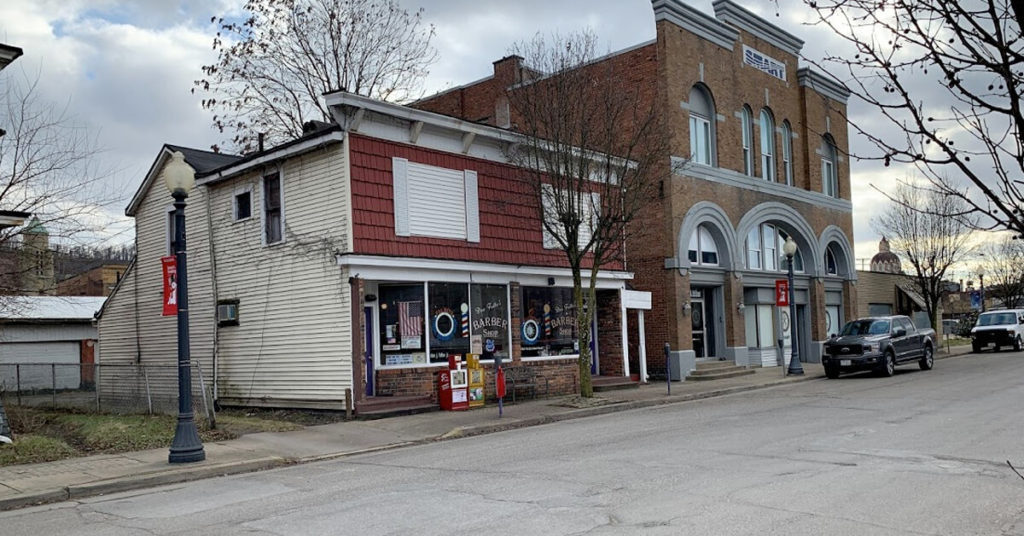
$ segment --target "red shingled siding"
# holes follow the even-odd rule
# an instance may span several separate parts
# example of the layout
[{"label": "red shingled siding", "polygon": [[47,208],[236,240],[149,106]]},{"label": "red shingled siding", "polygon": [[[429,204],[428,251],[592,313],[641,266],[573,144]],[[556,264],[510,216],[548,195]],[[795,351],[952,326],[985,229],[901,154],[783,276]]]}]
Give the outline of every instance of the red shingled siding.
[{"label": "red shingled siding", "polygon": [[[364,254],[557,267],[567,266],[562,250],[544,250],[542,243],[542,225],[527,184],[516,179],[516,168],[508,165],[350,134],[351,180],[353,211],[354,253]],[[399,237],[395,235],[393,205],[392,156],[404,158],[412,162],[458,170],[467,169],[477,171],[480,220],[480,243],[472,243],[462,240],[419,237]],[[605,269],[623,269],[620,263],[606,265]]]}]

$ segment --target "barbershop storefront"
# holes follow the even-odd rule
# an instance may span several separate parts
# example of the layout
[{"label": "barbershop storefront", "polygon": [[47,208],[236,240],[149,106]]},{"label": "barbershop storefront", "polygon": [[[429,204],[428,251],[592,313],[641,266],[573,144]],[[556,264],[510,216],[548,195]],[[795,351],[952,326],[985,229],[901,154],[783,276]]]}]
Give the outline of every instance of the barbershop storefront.
[{"label": "barbershop storefront", "polygon": [[[468,271],[418,269],[418,277],[400,277],[401,268],[393,266],[361,267],[356,272],[373,276],[359,279],[362,301],[362,344],[364,397],[436,395],[436,376],[448,366],[448,355],[474,353],[474,341],[491,341],[494,356],[505,366],[531,366],[546,378],[552,395],[573,393],[579,386],[577,359],[579,355],[577,316],[568,270],[479,265]],[[621,319],[623,310],[620,294],[630,275],[622,272],[602,273],[598,288],[598,306],[592,327],[592,373],[601,374],[601,359],[611,360],[612,370],[621,370],[623,331],[626,327],[621,321],[599,322],[599,318]],[[494,359],[482,360],[488,376],[488,398],[492,398]]]}]

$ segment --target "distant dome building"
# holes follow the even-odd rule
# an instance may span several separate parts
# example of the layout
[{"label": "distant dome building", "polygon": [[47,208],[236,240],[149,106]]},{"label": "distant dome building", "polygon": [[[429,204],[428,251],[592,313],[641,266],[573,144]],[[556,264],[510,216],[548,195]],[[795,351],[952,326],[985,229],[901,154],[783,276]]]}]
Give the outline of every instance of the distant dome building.
[{"label": "distant dome building", "polygon": [[889,242],[884,236],[879,243],[879,252],[872,257],[870,264],[870,271],[875,272],[898,274],[903,273],[900,259],[897,255],[891,252]]}]

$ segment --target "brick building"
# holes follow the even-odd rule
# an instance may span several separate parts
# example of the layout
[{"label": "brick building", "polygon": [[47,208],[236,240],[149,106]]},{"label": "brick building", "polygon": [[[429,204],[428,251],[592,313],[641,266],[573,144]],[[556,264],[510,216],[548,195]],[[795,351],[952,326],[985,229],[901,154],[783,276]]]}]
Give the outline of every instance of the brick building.
[{"label": "brick building", "polygon": [[57,295],[64,296],[108,296],[128,268],[128,263],[113,263],[100,265],[78,274],[57,282]]},{"label": "brick building", "polygon": [[[817,361],[830,328],[855,316],[857,300],[854,284],[852,218],[846,108],[849,91],[799,62],[802,40],[728,0],[715,0],[713,17],[675,0],[653,0],[657,39],[603,57],[586,68],[612,67],[621,73],[623,82],[644,87],[640,98],[650,98],[667,119],[664,135],[671,138],[670,154],[664,155],[665,163],[679,169],[656,210],[649,210],[639,224],[654,230],[657,238],[628,246],[631,253],[626,268],[636,274],[633,287],[653,292],[653,306],[647,319],[647,352],[656,371],[662,345],[667,341],[684,361],[709,359],[731,360],[742,366],[774,366],[787,361],[790,354],[789,309],[775,307],[775,281],[786,277],[787,260],[782,254],[784,242],[791,237],[798,247],[794,257],[796,318],[800,355],[806,361]],[[505,93],[542,75],[512,55],[495,62],[492,76],[421,100],[412,106],[502,128],[515,128]]]}]

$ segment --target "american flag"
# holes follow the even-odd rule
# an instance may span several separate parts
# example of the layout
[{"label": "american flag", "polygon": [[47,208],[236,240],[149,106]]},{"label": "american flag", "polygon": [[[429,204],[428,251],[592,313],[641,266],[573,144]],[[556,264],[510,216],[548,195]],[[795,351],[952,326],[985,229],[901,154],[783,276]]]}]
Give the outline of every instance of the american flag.
[{"label": "american flag", "polygon": [[413,337],[422,335],[423,313],[423,303],[419,301],[398,302],[399,314],[399,328],[401,337]]}]

